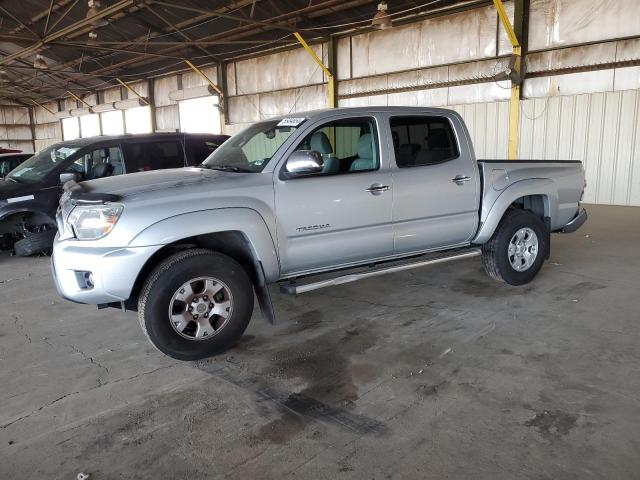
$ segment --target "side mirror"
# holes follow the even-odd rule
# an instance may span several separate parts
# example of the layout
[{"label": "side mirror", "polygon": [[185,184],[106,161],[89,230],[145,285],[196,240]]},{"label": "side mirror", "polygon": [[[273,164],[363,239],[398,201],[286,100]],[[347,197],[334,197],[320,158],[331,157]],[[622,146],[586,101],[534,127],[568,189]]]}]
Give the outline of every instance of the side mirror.
[{"label": "side mirror", "polygon": [[292,153],[288,159],[285,168],[286,172],[291,176],[302,176],[322,172],[324,165],[324,160],[321,154],[316,151],[304,150],[300,150]]},{"label": "side mirror", "polygon": [[80,181],[79,174],[78,174],[74,172],[70,172],[66,173],[61,173],[59,177],[60,181],[60,184],[63,185],[68,182],[71,181]]}]

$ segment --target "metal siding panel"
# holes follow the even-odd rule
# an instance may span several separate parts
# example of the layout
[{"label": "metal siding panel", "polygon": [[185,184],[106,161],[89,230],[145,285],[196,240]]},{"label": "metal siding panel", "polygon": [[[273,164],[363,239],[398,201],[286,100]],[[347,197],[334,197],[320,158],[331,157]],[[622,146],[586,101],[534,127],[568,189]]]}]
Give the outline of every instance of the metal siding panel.
[{"label": "metal siding panel", "polygon": [[575,96],[574,117],[572,127],[573,132],[570,158],[573,160],[581,160],[586,164],[587,157],[586,154],[587,141],[588,121],[588,115],[590,103],[590,97],[586,95]]},{"label": "metal siding panel", "polygon": [[544,157],[546,138],[547,131],[546,130],[546,116],[549,99],[534,99],[534,110],[533,123],[532,158],[539,159],[543,159]]},{"label": "metal siding panel", "polygon": [[558,97],[547,99],[546,119],[545,120],[546,125],[545,128],[546,133],[544,153],[543,159],[551,160],[560,158],[559,153],[559,135],[560,115],[561,99]]},{"label": "metal siding panel", "polygon": [[485,158],[497,158],[497,144],[498,122],[498,103],[490,103],[486,105],[486,127],[487,125],[485,136]]},{"label": "metal siding panel", "polygon": [[570,97],[560,97],[561,102],[559,112],[559,122],[557,126],[558,134],[558,139],[556,155],[558,159],[570,159],[572,156],[572,149],[574,130],[573,128],[576,98],[572,96]]},{"label": "metal siding panel", "polygon": [[613,204],[628,204],[630,199],[630,182],[632,175],[632,165],[633,151],[637,133],[635,128],[637,109],[638,91],[628,91],[622,92],[619,127],[616,139],[617,149],[617,158],[616,167],[613,180]]},{"label": "metal siding panel", "polygon": [[508,158],[508,140],[509,110],[510,106],[509,102],[499,102],[498,127],[498,142],[496,154],[496,158]]},{"label": "metal siding panel", "polygon": [[629,181],[629,197],[628,204],[631,205],[640,206],[640,135],[637,133],[640,132],[640,93],[636,92],[637,95],[634,119],[634,130],[635,134],[633,147],[632,151],[631,174]]},{"label": "metal siding panel", "polygon": [[594,94],[589,97],[589,103],[586,146],[585,151],[585,161],[586,179],[589,187],[585,193],[585,200],[589,203],[596,203],[598,198],[600,154],[602,142],[602,136],[604,113],[604,94]]},{"label": "metal siding panel", "polygon": [[618,125],[620,114],[620,93],[604,93],[604,115],[601,138],[599,167],[598,180],[598,193],[596,199],[598,203],[611,204],[613,201],[613,183],[615,168],[616,170],[617,136]]}]

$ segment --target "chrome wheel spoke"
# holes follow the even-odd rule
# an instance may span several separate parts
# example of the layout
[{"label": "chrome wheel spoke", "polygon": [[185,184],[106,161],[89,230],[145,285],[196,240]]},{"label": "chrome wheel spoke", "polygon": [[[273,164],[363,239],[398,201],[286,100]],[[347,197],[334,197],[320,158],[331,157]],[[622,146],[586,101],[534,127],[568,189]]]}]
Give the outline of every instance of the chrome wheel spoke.
[{"label": "chrome wheel spoke", "polygon": [[189,303],[194,294],[193,289],[191,283],[186,283],[179,289],[174,298],[174,299],[185,303]]},{"label": "chrome wheel spoke", "polygon": [[209,279],[206,281],[205,288],[205,293],[211,297],[213,297],[219,293],[220,291],[224,289],[224,287],[219,283]]},{"label": "chrome wheel spoke", "polygon": [[205,338],[209,336],[215,331],[207,319],[206,318],[198,321],[197,324],[197,328],[195,333],[195,337],[200,339]]},{"label": "chrome wheel spoke", "polygon": [[205,340],[217,334],[221,329],[225,327],[231,315],[233,307],[233,298],[229,287],[219,280],[212,277],[199,277],[186,282],[175,291],[169,306],[169,321],[175,332],[182,337],[194,341]]},{"label": "chrome wheel spoke", "polygon": [[171,320],[174,327],[178,332],[183,332],[186,327],[190,323],[191,319],[187,317],[186,313],[172,315]]},{"label": "chrome wheel spoke", "polygon": [[229,316],[229,311],[231,306],[231,302],[229,301],[222,301],[224,302],[219,302],[215,303],[212,313],[221,317],[226,318]]},{"label": "chrome wheel spoke", "polygon": [[535,232],[531,228],[525,227],[515,232],[507,248],[508,259],[513,269],[519,272],[527,271],[534,263],[537,257],[539,245],[538,238]]}]

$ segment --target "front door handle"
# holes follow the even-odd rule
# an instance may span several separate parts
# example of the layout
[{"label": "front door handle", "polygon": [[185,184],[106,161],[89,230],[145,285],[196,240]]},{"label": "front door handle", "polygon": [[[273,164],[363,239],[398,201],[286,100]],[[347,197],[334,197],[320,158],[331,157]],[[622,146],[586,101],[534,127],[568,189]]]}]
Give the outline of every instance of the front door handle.
[{"label": "front door handle", "polygon": [[453,182],[460,186],[464,185],[467,182],[471,180],[471,177],[462,175],[457,175],[456,177],[452,179],[452,183]]},{"label": "front door handle", "polygon": [[364,190],[375,195],[379,194],[386,191],[390,190],[390,186],[386,185],[378,184],[373,184],[368,188]]}]

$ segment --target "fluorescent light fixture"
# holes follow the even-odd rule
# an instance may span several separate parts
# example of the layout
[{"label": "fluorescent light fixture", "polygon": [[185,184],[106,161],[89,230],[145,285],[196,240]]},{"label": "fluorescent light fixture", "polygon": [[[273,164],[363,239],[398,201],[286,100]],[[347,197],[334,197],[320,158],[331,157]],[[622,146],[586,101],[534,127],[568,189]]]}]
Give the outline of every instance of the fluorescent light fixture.
[{"label": "fluorescent light fixture", "polygon": [[71,116],[76,117],[84,116],[86,115],[90,115],[92,112],[90,108],[86,107],[84,108],[80,108],[72,109],[70,112]]},{"label": "fluorescent light fixture", "polygon": [[114,103],[115,108],[119,110],[126,110],[143,106],[147,105],[143,99],[139,98],[133,98],[135,99],[130,99],[118,101]]},{"label": "fluorescent light fixture", "polygon": [[71,111],[67,110],[63,110],[65,111],[56,112],[55,115],[56,118],[61,119],[68,118],[72,116]]},{"label": "fluorescent light fixture", "polygon": [[91,110],[95,113],[102,113],[116,110],[116,108],[113,101],[112,103],[99,104],[92,107]]},{"label": "fluorescent light fixture", "polygon": [[185,100],[209,96],[217,94],[211,85],[204,85],[202,86],[196,87],[180,90],[169,92],[168,96],[170,100],[177,101]]}]

